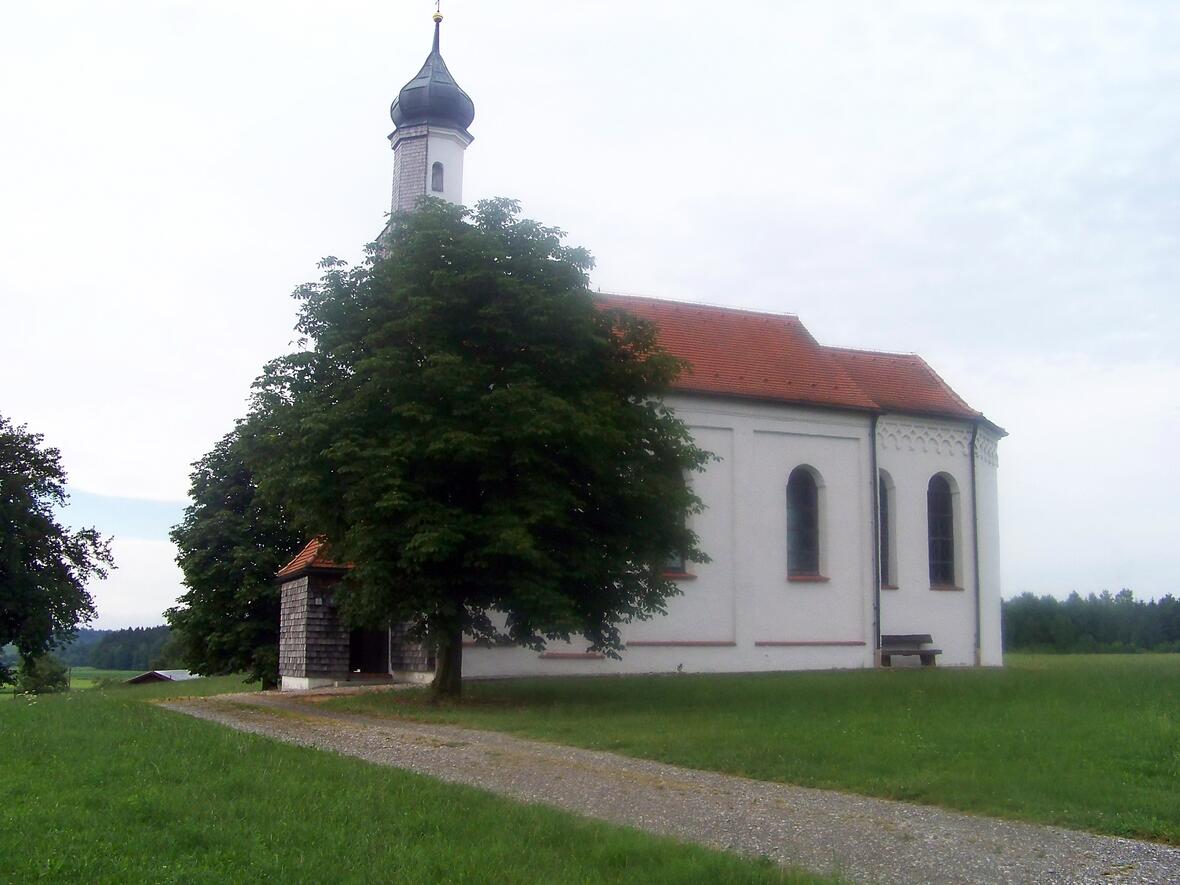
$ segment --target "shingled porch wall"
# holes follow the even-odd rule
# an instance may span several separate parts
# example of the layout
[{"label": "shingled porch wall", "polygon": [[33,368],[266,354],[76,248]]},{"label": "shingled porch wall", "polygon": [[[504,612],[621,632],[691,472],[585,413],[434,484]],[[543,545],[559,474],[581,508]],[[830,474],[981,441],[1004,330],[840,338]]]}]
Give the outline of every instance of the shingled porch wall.
[{"label": "shingled porch wall", "polygon": [[279,654],[279,673],[282,690],[315,688],[347,680],[349,675],[349,632],[339,616],[334,593],[340,575],[307,573],[281,583]]}]

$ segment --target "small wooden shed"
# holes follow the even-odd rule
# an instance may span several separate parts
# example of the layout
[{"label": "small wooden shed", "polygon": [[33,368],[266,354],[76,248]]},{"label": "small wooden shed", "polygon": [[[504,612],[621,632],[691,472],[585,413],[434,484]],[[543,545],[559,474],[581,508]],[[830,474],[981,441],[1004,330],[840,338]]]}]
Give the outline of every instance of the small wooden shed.
[{"label": "small wooden shed", "polygon": [[184,681],[199,678],[199,675],[186,670],[169,669],[167,670],[151,670],[127,679],[124,684],[141,684],[154,682],[175,681]]}]

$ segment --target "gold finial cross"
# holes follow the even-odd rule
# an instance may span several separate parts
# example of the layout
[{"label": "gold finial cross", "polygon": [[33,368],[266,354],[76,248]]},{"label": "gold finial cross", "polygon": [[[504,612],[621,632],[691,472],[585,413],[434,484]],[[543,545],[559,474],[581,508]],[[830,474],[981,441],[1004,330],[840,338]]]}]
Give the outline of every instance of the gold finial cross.
[{"label": "gold finial cross", "polygon": [[441,0],[435,0],[436,11],[433,16],[433,20],[437,23],[441,21],[443,17],[440,11],[440,4]]}]

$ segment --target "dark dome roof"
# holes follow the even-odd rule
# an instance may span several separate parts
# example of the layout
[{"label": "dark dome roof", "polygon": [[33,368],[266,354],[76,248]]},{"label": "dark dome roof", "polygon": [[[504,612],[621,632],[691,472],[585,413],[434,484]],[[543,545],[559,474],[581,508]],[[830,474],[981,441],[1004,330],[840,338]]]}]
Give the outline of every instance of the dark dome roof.
[{"label": "dark dome roof", "polygon": [[472,101],[455,82],[441,56],[439,49],[439,28],[441,16],[435,18],[435,32],[432,50],[418,74],[401,89],[390,110],[392,121],[398,127],[424,123],[446,125],[466,130],[474,118],[474,106]]}]

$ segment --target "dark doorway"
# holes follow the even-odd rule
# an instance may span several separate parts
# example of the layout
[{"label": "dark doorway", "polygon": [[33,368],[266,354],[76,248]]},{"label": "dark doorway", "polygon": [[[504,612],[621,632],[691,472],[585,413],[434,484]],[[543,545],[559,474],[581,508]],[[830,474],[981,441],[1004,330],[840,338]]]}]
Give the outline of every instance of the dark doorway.
[{"label": "dark doorway", "polygon": [[389,637],[388,630],[371,630],[358,629],[350,631],[349,670],[354,673],[375,674],[389,674]]}]

